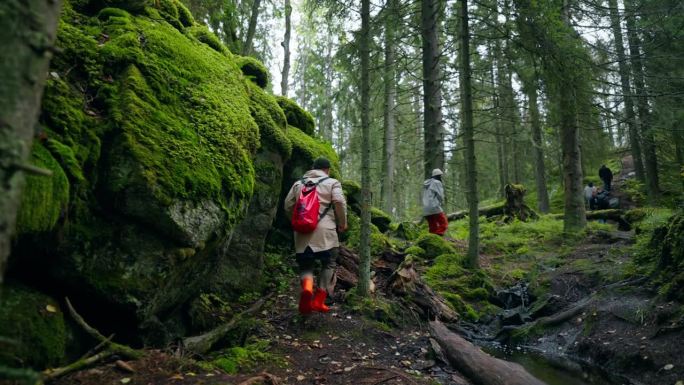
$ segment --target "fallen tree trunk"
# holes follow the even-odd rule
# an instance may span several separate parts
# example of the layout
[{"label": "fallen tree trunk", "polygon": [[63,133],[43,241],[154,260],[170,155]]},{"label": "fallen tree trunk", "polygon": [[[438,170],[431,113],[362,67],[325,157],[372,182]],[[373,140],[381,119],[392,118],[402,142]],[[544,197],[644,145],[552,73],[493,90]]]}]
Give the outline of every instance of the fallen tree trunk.
[{"label": "fallen tree trunk", "polygon": [[442,323],[435,321],[429,324],[432,337],[438,342],[450,363],[478,385],[546,385],[545,383],[528,373],[521,365],[495,358],[485,353],[477,347],[451,331]]},{"label": "fallen tree trunk", "polygon": [[[619,230],[627,231],[631,230],[631,224],[625,218],[625,211],[620,209],[608,209],[604,210],[586,211],[586,219],[589,220],[611,220],[617,222]],[[553,214],[549,217],[560,220],[564,219],[564,214]]]},{"label": "fallen tree trunk", "polygon": [[[503,215],[504,211],[505,203],[495,205],[481,208],[478,211],[478,215],[481,216],[489,217]],[[465,218],[468,214],[468,210],[462,210],[447,215],[447,219],[450,221],[453,221]]]}]

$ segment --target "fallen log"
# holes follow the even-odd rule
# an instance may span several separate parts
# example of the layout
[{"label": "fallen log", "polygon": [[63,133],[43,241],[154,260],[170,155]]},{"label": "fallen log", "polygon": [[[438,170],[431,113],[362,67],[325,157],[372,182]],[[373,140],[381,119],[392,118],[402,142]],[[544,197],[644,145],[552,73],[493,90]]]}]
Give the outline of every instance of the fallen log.
[{"label": "fallen log", "polygon": [[431,336],[439,343],[450,363],[474,382],[479,385],[547,385],[530,374],[521,365],[492,357],[458,335],[450,331],[445,325],[438,321],[429,322]]},{"label": "fallen log", "polygon": [[230,321],[217,327],[206,333],[198,336],[186,337],[182,342],[185,350],[195,354],[203,354],[211,350],[213,346],[226,336],[229,332],[235,328],[238,322],[246,316],[256,313],[273,294],[272,294],[260,299],[247,309],[233,317]]},{"label": "fallen log", "polygon": [[[502,215],[504,214],[504,210],[505,204],[501,203],[496,205],[480,208],[478,211],[478,216],[492,217]],[[465,218],[469,214],[468,210],[462,210],[447,215],[447,219],[450,221],[454,221],[459,220]]]},{"label": "fallen log", "polygon": [[[626,219],[625,215],[625,211],[621,209],[607,209],[603,210],[586,211],[586,220],[610,220],[614,221],[618,223],[618,229],[623,231],[627,231],[631,230],[631,226],[630,222]],[[560,220],[564,219],[564,214],[551,214],[550,216],[551,218]]]}]

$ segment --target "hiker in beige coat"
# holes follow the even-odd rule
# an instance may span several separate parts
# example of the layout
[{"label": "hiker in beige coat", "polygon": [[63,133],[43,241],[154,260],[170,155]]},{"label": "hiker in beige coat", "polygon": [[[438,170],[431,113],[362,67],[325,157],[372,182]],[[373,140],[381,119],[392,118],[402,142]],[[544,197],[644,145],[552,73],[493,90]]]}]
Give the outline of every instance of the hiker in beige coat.
[{"label": "hiker in beige coat", "polygon": [[[320,212],[321,216],[315,230],[310,233],[302,233],[294,232],[296,259],[299,266],[302,286],[299,308],[301,313],[306,314],[313,310],[327,312],[328,308],[324,303],[326,297],[333,294],[336,278],[335,274],[337,254],[339,245],[338,232],[343,232],[347,230],[346,207],[346,201],[339,181],[329,177],[330,161],[324,158],[319,158],[314,161],[312,169],[306,172],[300,181],[295,182],[285,199],[284,208],[290,218],[303,186],[302,180],[315,183],[320,182],[316,187],[320,205]],[[318,289],[313,294],[313,270],[317,260],[322,264],[318,282]]]}]

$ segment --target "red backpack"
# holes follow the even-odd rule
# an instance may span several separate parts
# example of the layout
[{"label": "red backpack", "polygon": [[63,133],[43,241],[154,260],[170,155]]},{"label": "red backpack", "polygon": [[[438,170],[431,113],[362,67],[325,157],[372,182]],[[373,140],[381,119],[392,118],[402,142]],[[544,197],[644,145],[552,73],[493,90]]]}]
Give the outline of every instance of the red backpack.
[{"label": "red backpack", "polygon": [[320,179],[316,182],[301,180],[302,186],[299,196],[295,204],[291,221],[294,231],[301,233],[310,233],[315,230],[320,219],[326,214],[330,207],[328,207],[319,215],[320,204],[317,191],[317,186],[330,177],[325,177]]}]

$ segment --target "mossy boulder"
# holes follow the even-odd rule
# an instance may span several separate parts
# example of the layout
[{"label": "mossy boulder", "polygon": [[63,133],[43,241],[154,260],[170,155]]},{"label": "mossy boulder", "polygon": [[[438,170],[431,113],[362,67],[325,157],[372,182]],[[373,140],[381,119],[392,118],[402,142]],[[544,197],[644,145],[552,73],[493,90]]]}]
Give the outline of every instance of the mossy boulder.
[{"label": "mossy boulder", "polygon": [[[309,165],[315,156],[326,155],[338,166],[333,148],[287,125],[287,117],[274,96],[260,88],[265,72],[256,77],[243,73],[246,67],[260,67],[256,60],[234,57],[207,28],[195,25],[191,14],[176,0],[121,2],[117,1],[67,1],[58,31],[57,44],[61,51],[54,56],[44,94],[41,128],[46,139],[33,147],[34,164],[53,170],[53,178],[30,180],[19,223],[20,234],[18,251],[10,259],[26,259],[44,265],[50,279],[81,296],[80,301],[107,305],[105,310],[140,328],[143,343],[161,345],[188,332],[188,305],[202,293],[213,292],[229,301],[258,286],[264,238],[272,223],[284,180],[283,165],[292,153]],[[35,233],[51,232],[37,239]],[[22,236],[32,232],[31,240]]]},{"label": "mossy boulder", "polygon": [[659,292],[669,300],[673,300],[684,301],[684,212],[678,212],[671,217],[665,225],[657,227],[653,230],[647,249],[643,255],[639,256],[635,261],[639,264],[651,266],[651,274],[655,279],[657,285],[659,285]]},{"label": "mossy boulder", "polygon": [[441,255],[446,254],[451,254],[455,253],[454,247],[447,241],[442,237],[438,235],[430,233],[423,234],[416,240],[415,245],[421,248],[425,251],[423,257],[429,259],[433,259]]},{"label": "mossy boulder", "polygon": [[278,103],[285,113],[286,118],[289,125],[299,128],[301,131],[310,136],[314,135],[315,123],[312,115],[303,109],[296,103],[290,99],[280,96],[277,99]]},{"label": "mossy boulder", "polygon": [[0,365],[19,367],[31,367],[37,369],[58,366],[64,362],[67,337],[66,327],[63,314],[58,303],[53,299],[45,295],[30,289],[12,284],[8,284],[3,287],[0,299],[0,353]]},{"label": "mossy boulder", "polygon": [[409,221],[405,221],[398,224],[396,230],[393,231],[393,235],[397,237],[405,240],[412,241],[416,240],[420,234],[420,230],[419,226],[414,223]]},{"label": "mossy boulder", "polygon": [[[270,73],[263,63],[252,57],[237,57],[236,61],[243,74],[261,88],[266,89],[270,82]],[[294,126],[299,127],[298,125],[294,124]],[[278,101],[282,98],[278,97]],[[287,116],[287,111],[285,115]]]},{"label": "mossy boulder", "polygon": [[392,221],[391,217],[383,211],[375,207],[371,207],[371,220],[372,224],[376,226],[380,232],[385,233],[390,229],[390,225]]}]

